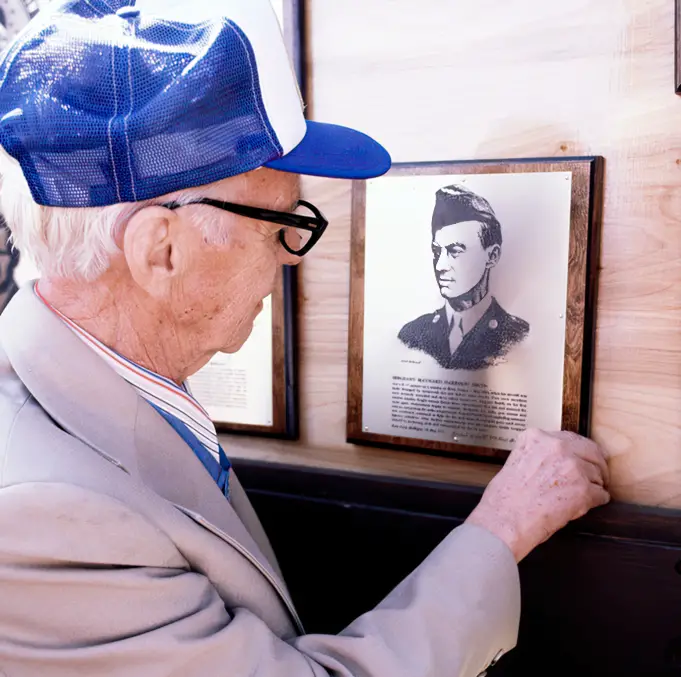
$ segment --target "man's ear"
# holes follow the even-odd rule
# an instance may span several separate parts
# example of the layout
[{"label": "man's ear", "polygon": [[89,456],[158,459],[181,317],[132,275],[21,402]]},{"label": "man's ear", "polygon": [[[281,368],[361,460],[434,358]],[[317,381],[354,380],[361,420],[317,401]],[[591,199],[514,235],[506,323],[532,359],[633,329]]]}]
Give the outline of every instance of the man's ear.
[{"label": "man's ear", "polygon": [[486,266],[489,270],[490,269],[497,265],[501,255],[501,246],[497,244],[487,248],[486,253],[487,251],[488,260]]},{"label": "man's ear", "polygon": [[159,206],[145,207],[132,216],[125,229],[122,249],[132,277],[138,285],[153,297],[162,298],[168,294],[174,277],[178,274],[178,249],[176,240],[178,216],[172,210]]}]

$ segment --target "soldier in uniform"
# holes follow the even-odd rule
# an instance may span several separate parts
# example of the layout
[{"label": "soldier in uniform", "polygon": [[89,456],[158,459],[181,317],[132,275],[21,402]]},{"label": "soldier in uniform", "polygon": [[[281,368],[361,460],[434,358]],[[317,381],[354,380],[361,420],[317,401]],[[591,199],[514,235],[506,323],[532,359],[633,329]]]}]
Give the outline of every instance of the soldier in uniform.
[{"label": "soldier in uniform", "polygon": [[407,323],[400,331],[398,337],[407,347],[423,351],[433,357],[446,369],[479,370],[498,364],[514,346],[526,338],[530,328],[526,321],[505,311],[490,292],[490,274],[501,257],[502,239],[501,226],[489,202],[480,196],[458,185],[438,189],[432,219],[432,247],[434,272],[444,301],[443,307]]}]

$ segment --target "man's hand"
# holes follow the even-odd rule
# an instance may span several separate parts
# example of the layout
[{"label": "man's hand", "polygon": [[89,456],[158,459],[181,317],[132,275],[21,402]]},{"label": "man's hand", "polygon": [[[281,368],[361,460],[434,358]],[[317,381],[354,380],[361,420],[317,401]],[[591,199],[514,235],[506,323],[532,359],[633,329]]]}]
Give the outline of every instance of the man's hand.
[{"label": "man's hand", "polygon": [[534,548],[546,540],[570,521],[580,517],[593,508],[606,503],[611,499],[606,489],[609,479],[608,467],[603,454],[595,443],[574,433],[566,432],[549,433],[538,430],[527,430],[520,435],[514,448],[503,468],[488,486],[479,504],[468,518],[467,522],[487,529],[508,544],[518,563]]}]

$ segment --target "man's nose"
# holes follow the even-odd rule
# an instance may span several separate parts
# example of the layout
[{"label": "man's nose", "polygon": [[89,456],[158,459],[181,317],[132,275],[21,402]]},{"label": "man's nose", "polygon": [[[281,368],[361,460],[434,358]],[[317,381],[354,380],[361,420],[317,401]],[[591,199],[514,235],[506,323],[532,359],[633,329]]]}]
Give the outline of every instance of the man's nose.
[{"label": "man's nose", "polygon": [[446,251],[442,251],[437,258],[435,268],[439,272],[443,272],[451,268]]}]

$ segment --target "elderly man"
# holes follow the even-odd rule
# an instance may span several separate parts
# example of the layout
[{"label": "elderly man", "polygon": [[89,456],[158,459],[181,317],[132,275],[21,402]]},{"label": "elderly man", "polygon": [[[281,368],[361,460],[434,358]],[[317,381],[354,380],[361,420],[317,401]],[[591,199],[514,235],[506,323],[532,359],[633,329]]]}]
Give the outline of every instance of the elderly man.
[{"label": "elderly man", "polygon": [[435,275],[444,303],[443,307],[433,313],[428,313],[406,324],[397,337],[408,347],[420,350],[434,357],[441,366],[447,369],[478,370],[499,364],[514,346],[524,340],[530,331],[527,321],[506,312],[492,295],[490,288],[491,272],[501,258],[502,238],[501,226],[489,202],[477,194],[457,184],[439,189],[436,194],[431,224],[433,263]]},{"label": "elderly man", "polygon": [[515,645],[519,613],[518,560],[570,520],[607,501],[607,465],[595,444],[569,433],[527,432],[466,523],[457,529],[386,599],[337,636],[305,634],[267,540],[204,410],[183,384],[218,351],[234,352],[242,345],[283,264],[295,264],[320,236],[327,222],[313,205],[297,215],[296,173],[362,178],[385,173],[391,160],[369,137],[345,128],[306,122],[274,13],[265,0],[139,0],[134,8],[115,0],[67,0],[41,14],[6,52],[0,65],[0,142],[5,151],[1,202],[17,244],[42,272],[39,284],[23,287],[0,317],[0,673],[13,677],[188,677],[329,675],[361,677],[447,675],[474,677]]}]

